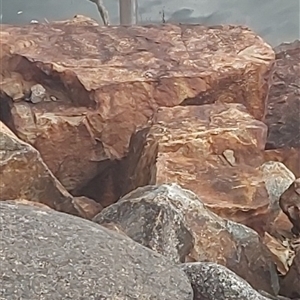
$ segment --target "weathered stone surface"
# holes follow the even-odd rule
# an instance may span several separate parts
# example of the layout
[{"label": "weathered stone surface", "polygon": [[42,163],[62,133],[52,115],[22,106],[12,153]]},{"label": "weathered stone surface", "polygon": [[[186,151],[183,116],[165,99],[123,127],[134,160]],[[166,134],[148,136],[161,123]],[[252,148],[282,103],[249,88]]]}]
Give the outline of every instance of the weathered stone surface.
[{"label": "weathered stone surface", "polygon": [[0,200],[8,200],[21,199],[44,204],[56,210],[88,218],[92,218],[96,214],[102,209],[94,209],[93,213],[89,213],[92,207],[99,205],[89,198],[81,199],[81,210],[78,204],[79,200],[71,196],[54,176],[43,161],[39,153],[35,148],[21,140],[0,121]]},{"label": "weathered stone surface", "polygon": [[[168,204],[171,209],[178,214],[178,219],[183,218],[189,230],[193,234],[194,240],[194,247],[187,258],[187,261],[210,261],[224,265],[235,272],[240,276],[248,281],[254,288],[265,290],[275,295],[278,290],[278,280],[275,267],[271,260],[271,253],[261,241],[256,232],[242,225],[221,218],[207,209],[196,195],[192,192],[181,188],[175,184],[166,184],[158,186],[147,186],[139,188],[126,195],[111,207],[102,211],[94,220],[98,218],[107,222],[110,218],[118,224],[124,232],[130,235],[130,229],[135,229],[135,237],[139,232],[141,236],[145,231],[144,227],[147,222],[152,213],[148,213],[149,205],[144,208],[145,203],[152,203],[152,210],[156,207]],[[122,217],[122,213],[126,215],[130,218],[131,224],[127,225],[125,222],[126,216]],[[156,231],[164,238],[165,233]],[[134,203],[135,207],[131,204]]]},{"label": "weathered stone surface", "polygon": [[278,161],[283,163],[288,169],[292,171],[294,175],[298,178],[300,177],[300,150],[299,148],[295,148],[291,147],[293,148],[285,148],[268,150],[264,151],[265,162],[266,161]]},{"label": "weathered stone surface", "polygon": [[275,48],[276,54],[276,63],[274,67],[273,81],[268,98],[268,109],[265,121],[269,128],[267,147],[268,149],[285,148],[289,149],[291,147],[297,148],[300,152],[300,79],[299,75],[300,71],[300,41],[295,41],[294,43],[288,44],[283,44]]},{"label": "weathered stone surface", "polygon": [[280,210],[279,200],[281,196],[290,186],[294,182],[296,178],[294,174],[282,163],[278,162],[269,161],[264,163],[260,168],[262,172],[266,188],[267,189],[270,201],[270,208],[277,216]]},{"label": "weathered stone surface", "polygon": [[90,220],[100,212],[102,211],[103,207],[98,203],[93,200],[83,196],[79,196],[81,197],[73,197],[72,202],[72,203],[76,209],[79,213],[80,216],[82,217]]},{"label": "weathered stone surface", "polygon": [[22,299],[51,299],[55,300],[68,299],[120,299],[124,300],[145,299],[193,300],[193,291],[185,274],[164,257],[119,234],[86,220],[50,210],[46,211],[22,205],[10,205],[3,202],[0,205],[1,243],[0,255],[2,278],[0,289],[0,298],[13,300]]},{"label": "weathered stone surface", "polygon": [[[243,106],[238,104],[213,104],[211,105],[165,108],[161,108],[158,112],[153,125],[144,135],[144,141],[139,142],[143,150],[136,150],[137,141],[133,141],[132,151],[128,156],[129,163],[121,168],[127,171],[123,177],[128,178],[125,186],[133,189],[147,184],[176,183],[195,192],[207,206],[219,215],[251,227],[260,233],[264,232],[277,215],[278,209],[273,215],[272,204],[276,199],[270,199],[267,189],[278,181],[285,182],[291,180],[286,178],[286,173],[293,174],[284,167],[278,171],[274,170],[264,174],[262,165],[264,161],[262,152],[265,146],[267,130],[266,125],[250,116]],[[126,166],[131,165],[131,169]],[[278,178],[274,177],[274,173]]]},{"label": "weathered stone surface", "polygon": [[300,178],[299,178],[294,181],[286,191],[281,195],[279,203],[282,210],[288,217],[290,221],[293,225],[293,229],[292,230],[295,234],[299,235],[300,233]]},{"label": "weathered stone surface", "polygon": [[280,293],[285,296],[289,297],[293,299],[300,298],[300,249],[299,249],[293,261],[293,263],[291,267],[286,275],[283,279],[281,283],[281,286]]},{"label": "weathered stone surface", "polygon": [[19,204],[31,206],[36,207],[40,209],[51,209],[50,207],[44,204],[37,202],[35,202],[23,199],[15,199],[13,200],[6,200],[5,199],[6,203],[11,204]]},{"label": "weathered stone surface", "polygon": [[191,282],[194,293],[194,300],[266,300],[270,299],[263,296],[251,287],[247,282],[225,267],[214,263],[202,262],[195,263],[187,263],[181,265],[181,269],[185,271]]},{"label": "weathered stone surface", "polygon": [[193,247],[193,236],[185,223],[183,214],[165,197],[148,198],[146,194],[145,197],[137,198],[126,197],[120,200],[116,203],[106,208],[92,220],[102,225],[108,223],[118,224],[124,233],[135,241],[167,257],[174,262],[185,262],[185,258],[190,252]]},{"label": "weathered stone surface", "polygon": [[[126,155],[131,137],[134,132],[147,124],[159,106],[167,106],[211,103],[216,102],[234,102],[243,103],[256,118],[261,119],[265,113],[265,101],[269,85],[269,73],[275,57],[274,52],[261,38],[245,27],[231,26],[206,27],[198,25],[175,25],[171,24],[127,27],[97,27],[85,21],[81,22],[62,22],[47,24],[32,24],[28,26],[1,26],[1,65],[4,71],[1,76],[1,103],[8,100],[12,116],[9,120],[18,136],[36,147],[53,173],[69,191],[78,192],[91,180],[101,173],[105,173],[106,159],[120,159]],[[30,97],[31,87],[37,84],[43,85],[48,100],[37,103],[23,102]],[[98,197],[104,194],[106,199],[109,193],[103,188]],[[111,184],[104,180],[96,186]]]},{"label": "weathered stone surface", "polygon": [[288,239],[291,239],[292,237],[292,229],[293,225],[292,224],[289,220],[286,214],[281,211],[280,211],[278,215],[270,227],[269,231],[268,232],[273,236],[276,238],[284,237]]},{"label": "weathered stone surface", "polygon": [[282,237],[275,238],[275,237],[267,233],[265,233],[265,235],[263,239],[264,244],[269,248],[272,253],[273,260],[277,268],[277,271],[282,275],[286,275],[290,267],[294,257],[295,253],[292,248],[289,244],[289,240],[285,239]]}]

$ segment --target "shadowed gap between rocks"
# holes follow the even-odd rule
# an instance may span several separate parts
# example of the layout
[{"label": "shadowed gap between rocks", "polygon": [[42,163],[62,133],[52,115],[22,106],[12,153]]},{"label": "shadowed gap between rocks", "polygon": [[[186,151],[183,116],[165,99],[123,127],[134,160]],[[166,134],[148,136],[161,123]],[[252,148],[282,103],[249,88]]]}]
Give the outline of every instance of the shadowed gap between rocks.
[{"label": "shadowed gap between rocks", "polygon": [[19,91],[20,99],[13,99],[17,101],[30,99],[31,93],[30,88],[36,84],[41,84],[46,90],[49,95],[54,97],[57,101],[61,102],[68,107],[82,107],[95,109],[96,103],[92,98],[88,91],[86,90],[72,71],[68,71],[58,72],[53,69],[53,65],[51,63],[47,64],[38,61],[30,60],[24,57],[17,55],[13,55],[3,64],[2,68],[12,76],[17,74],[20,78],[18,83],[21,87],[21,90]]},{"label": "shadowed gap between rocks", "polygon": [[86,196],[100,203],[104,208],[115,202],[123,196],[138,187],[151,184],[151,170],[155,165],[157,150],[153,154],[153,161],[150,162],[149,168],[144,169],[142,175],[135,171],[141,157],[146,141],[146,136],[150,128],[146,128],[139,131],[134,135],[131,138],[128,155],[120,160],[107,160],[99,163],[99,171],[97,175],[84,186],[78,190],[70,191],[75,196]]},{"label": "shadowed gap between rocks", "polygon": [[15,133],[17,133],[16,132],[12,119],[11,109],[12,105],[12,100],[4,94],[2,93],[0,93],[0,103],[1,101],[0,110],[0,121],[1,121],[11,130]]}]

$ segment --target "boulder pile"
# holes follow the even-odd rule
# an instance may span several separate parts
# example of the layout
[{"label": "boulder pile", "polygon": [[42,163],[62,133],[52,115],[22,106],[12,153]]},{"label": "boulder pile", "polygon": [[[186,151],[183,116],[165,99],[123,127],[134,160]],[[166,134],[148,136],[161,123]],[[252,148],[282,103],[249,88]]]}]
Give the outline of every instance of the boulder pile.
[{"label": "boulder pile", "polygon": [[0,31],[0,190],[1,270],[0,299],[96,299],[119,300],[147,299],[168,300],[243,300],[300,299],[300,88],[299,82],[300,60],[300,42],[285,44],[273,49],[247,27],[223,25],[211,27],[169,24],[125,27],[101,27],[88,18],[78,16],[72,20],[24,26],[2,25]]}]

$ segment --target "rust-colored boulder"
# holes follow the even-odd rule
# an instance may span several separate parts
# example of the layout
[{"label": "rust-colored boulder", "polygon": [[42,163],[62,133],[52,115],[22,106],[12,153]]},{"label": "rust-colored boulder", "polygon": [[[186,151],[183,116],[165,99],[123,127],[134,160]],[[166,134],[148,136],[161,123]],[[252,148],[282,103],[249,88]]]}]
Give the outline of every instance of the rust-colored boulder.
[{"label": "rust-colored boulder", "polygon": [[[185,234],[180,237],[176,232],[180,227],[180,223],[186,224],[194,239],[194,246],[188,256],[190,261],[207,261],[222,264],[246,280],[256,289],[261,289],[273,294],[277,294],[279,287],[275,266],[271,260],[271,253],[261,241],[257,233],[248,227],[221,218],[209,210],[193,192],[186,190],[175,184],[165,184],[158,186],[147,186],[139,188],[126,195],[116,203],[105,209],[92,220],[101,223],[107,223],[111,221],[116,224],[130,237],[141,243],[151,236],[149,229],[153,229],[152,249],[170,256],[170,250],[174,249],[183,244]],[[172,220],[177,220],[178,224],[170,229],[167,215],[173,215]],[[156,216],[155,221],[152,216]]]},{"label": "rust-colored boulder", "polygon": [[116,200],[120,195],[117,188],[118,184],[110,181],[111,177],[106,175],[107,160],[120,159],[126,155],[132,134],[147,124],[159,106],[168,106],[213,103],[214,102],[234,102],[243,103],[256,118],[262,119],[265,114],[266,98],[269,86],[270,71],[275,57],[274,51],[259,37],[247,28],[239,26],[228,26],[206,27],[198,25],[175,25],[171,24],[124,27],[98,27],[84,19],[83,21],[15,26],[2,25],[0,38],[1,46],[1,65],[3,70],[0,89],[2,107],[7,107],[6,120],[17,135],[40,151],[42,157],[53,173],[69,191],[79,195],[88,183],[99,176],[94,185],[100,187],[101,191],[92,195],[96,200],[106,199],[106,205]]},{"label": "rust-colored boulder", "polygon": [[[128,157],[127,166],[131,165],[132,173],[122,176],[128,178],[125,186],[132,189],[147,184],[176,183],[195,192],[207,206],[220,216],[245,224],[262,234],[279,213],[278,198],[296,177],[282,164],[277,162],[263,164],[264,160],[262,153],[265,145],[267,130],[265,124],[256,120],[239,104],[213,104],[211,105],[165,108],[159,110],[153,125],[149,131],[144,134],[144,142],[138,142],[143,148],[140,152],[135,149],[137,142],[133,140],[132,152]],[[130,172],[131,168],[121,167]],[[139,159],[135,158],[139,154]]]},{"label": "rust-colored boulder", "polygon": [[[54,209],[60,211],[90,219],[96,214],[102,210],[94,208],[100,206],[95,201],[83,197],[79,199],[72,197],[54,176],[43,161],[38,151],[30,145],[16,137],[13,132],[6,127],[3,123],[0,123],[0,200],[14,200],[18,202],[25,201],[36,202],[40,204],[31,204],[34,206],[44,205]],[[94,209],[91,214],[92,207]]]},{"label": "rust-colored boulder", "polygon": [[267,147],[269,149],[274,149],[281,148],[288,149],[292,147],[296,148],[300,151],[300,85],[299,77],[300,71],[300,41],[296,41],[293,43],[287,44],[283,44],[275,48],[276,56],[276,63],[274,66],[273,82],[268,97],[268,108],[265,121],[269,128]]},{"label": "rust-colored boulder", "polygon": [[293,182],[285,192],[281,195],[279,203],[282,210],[288,217],[293,226],[292,230],[294,234],[300,235],[300,177]]}]

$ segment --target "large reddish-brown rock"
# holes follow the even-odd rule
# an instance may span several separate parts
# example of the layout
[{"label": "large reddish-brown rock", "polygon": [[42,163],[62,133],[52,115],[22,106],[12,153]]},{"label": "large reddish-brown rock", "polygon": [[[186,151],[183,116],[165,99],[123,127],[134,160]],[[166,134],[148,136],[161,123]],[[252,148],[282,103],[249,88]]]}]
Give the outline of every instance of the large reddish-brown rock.
[{"label": "large reddish-brown rock", "polygon": [[276,270],[271,259],[271,253],[261,240],[256,232],[246,226],[221,218],[209,210],[193,192],[186,190],[175,184],[165,184],[161,185],[141,187],[124,196],[116,203],[106,208],[92,220],[102,225],[111,222],[118,225],[129,237],[146,246],[173,259],[178,250],[182,253],[189,249],[190,242],[189,231],[192,235],[194,240],[194,246],[187,257],[187,261],[207,261],[222,264],[246,280],[256,289],[261,289],[273,294],[277,294],[279,288]]},{"label": "large reddish-brown rock", "polygon": [[33,206],[38,206],[42,205],[50,207],[56,210],[90,219],[100,212],[102,208],[93,200],[83,197],[72,197],[54,176],[43,161],[38,151],[32,146],[16,137],[13,132],[0,121],[0,200],[13,200],[19,202],[17,203],[31,201]]},{"label": "large reddish-brown rock", "polygon": [[[146,184],[177,183],[186,188],[195,192],[206,205],[216,213],[221,216],[249,226],[262,233],[279,213],[279,197],[295,179],[294,175],[282,164],[278,162],[264,164],[263,150],[265,146],[267,128],[265,124],[253,118],[241,104],[213,104],[211,105],[165,108],[159,110],[155,119],[155,123],[148,132],[143,133],[144,141],[138,143],[144,148],[140,151],[133,148],[138,144],[135,140],[131,148],[133,155],[129,154],[127,165],[131,168],[122,168],[133,172],[122,176],[128,179],[124,186],[132,189]],[[135,157],[139,155],[139,160]]]},{"label": "large reddish-brown rock", "polygon": [[268,98],[268,106],[266,118],[266,123],[269,127],[269,131],[267,145],[268,149],[286,148],[288,149],[292,147],[297,148],[300,152],[300,76],[300,41],[296,41],[293,43],[287,44],[283,44],[275,48],[276,56],[276,62],[274,66],[272,84]]},{"label": "large reddish-brown rock", "polygon": [[106,205],[120,196],[116,190],[112,193],[111,188],[118,186],[114,180],[112,165],[107,164],[107,160],[120,159],[126,155],[132,134],[147,124],[159,106],[168,106],[211,103],[216,102],[234,102],[243,103],[256,118],[261,119],[265,115],[266,97],[269,85],[270,70],[275,57],[274,52],[263,40],[247,28],[238,26],[228,26],[206,27],[198,25],[158,25],[123,27],[100,27],[84,19],[83,21],[15,26],[1,25],[1,64],[2,68],[0,92],[3,117],[18,136],[38,149],[49,168],[68,190],[78,195],[92,179],[96,180],[95,186],[100,187],[95,196],[99,199],[106,199]]}]

